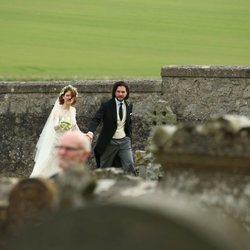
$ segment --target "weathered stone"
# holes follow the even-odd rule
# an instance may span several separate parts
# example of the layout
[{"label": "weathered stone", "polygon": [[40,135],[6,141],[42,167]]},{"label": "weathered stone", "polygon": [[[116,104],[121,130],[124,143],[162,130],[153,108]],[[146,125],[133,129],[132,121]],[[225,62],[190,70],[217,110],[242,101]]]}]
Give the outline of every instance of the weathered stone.
[{"label": "weathered stone", "polygon": [[98,180],[101,179],[111,179],[122,180],[126,180],[131,179],[131,176],[127,175],[125,175],[123,170],[120,168],[99,168],[91,172],[91,174],[94,178]]},{"label": "weathered stone", "polygon": [[148,123],[148,127],[151,128],[155,126],[170,124],[175,124],[176,122],[176,116],[171,110],[167,101],[160,99],[155,99],[155,96],[149,96],[142,100],[140,101],[142,102],[138,102],[134,108],[137,118],[139,117],[143,118],[147,117],[146,120]]},{"label": "weathered stone", "polygon": [[[0,242],[1,240],[1,234],[5,233],[4,232],[4,227],[6,222],[7,216],[7,209],[9,205],[9,197],[10,193],[13,188],[17,183],[19,180],[16,178],[9,178],[3,177],[1,178],[0,179]],[[1,248],[1,243],[0,246]]]},{"label": "weathered stone", "polygon": [[[112,87],[117,80],[74,80],[70,81],[45,81],[31,82],[33,81],[25,82],[14,82],[16,81],[8,82],[0,82],[0,93],[3,94],[3,93],[22,94],[38,93],[42,94],[47,93],[51,94],[52,93],[58,94],[62,88],[66,85],[71,84],[77,88],[78,92],[89,93],[111,93]],[[145,80],[125,80],[131,87],[131,92],[142,92],[142,85],[144,85],[143,92],[153,93],[157,92],[161,92],[161,81],[157,80]]]},{"label": "weathered stone", "polygon": [[1,177],[0,180],[0,207],[7,207],[9,203],[9,195],[13,187],[16,185],[19,180],[18,178],[13,178]]},{"label": "weathered stone", "polygon": [[51,210],[56,190],[55,186],[53,182],[39,179],[34,179],[25,179],[18,182],[13,188],[10,193],[9,198],[9,204],[7,208],[7,215],[4,228],[4,232],[10,234],[15,234],[24,228],[25,225],[27,225]]},{"label": "weathered stone", "polygon": [[246,66],[212,66],[206,65],[208,66],[194,65],[169,65],[171,66],[166,66],[162,67],[161,74],[162,77],[201,77],[206,78],[210,77],[225,78],[250,78],[250,68]]},{"label": "weathered stone", "polygon": [[139,176],[145,179],[146,179],[146,167],[145,160],[144,160],[146,155],[146,151],[142,150],[136,150],[135,153],[135,165],[137,166],[139,174]]},{"label": "weathered stone", "polygon": [[250,84],[249,67],[212,66],[167,66],[162,68],[162,85],[163,99],[167,100],[171,108],[176,115],[178,120],[191,121],[204,121],[216,115],[230,114],[247,115],[249,118],[248,95],[248,89]]},{"label": "weathered stone", "polygon": [[167,197],[179,200],[187,199],[193,205],[200,207],[200,209],[208,208],[212,208],[221,214],[222,217],[229,216],[235,220],[245,228],[250,233],[250,213],[249,209],[250,203],[250,175],[233,173],[217,170],[209,171],[202,168],[204,162],[200,162],[200,171],[196,171],[195,169],[185,168],[180,168],[176,167],[167,169],[165,173],[164,178],[160,183],[162,190]]},{"label": "weathered stone", "polygon": [[180,250],[184,249],[193,250],[236,250],[249,249],[249,236],[238,225],[228,218],[222,217],[212,210],[202,211],[198,208],[193,206],[185,200],[180,201],[169,199],[165,196],[158,196],[152,195],[134,199],[128,199],[114,203],[108,204],[98,204],[78,210],[56,214],[44,220],[39,226],[33,227],[23,233],[14,239],[6,243],[6,249],[38,249],[47,249],[52,246],[54,250],[75,249],[90,249],[94,250],[105,249],[113,250],[142,249],[147,250],[160,249],[171,249]]},{"label": "weathered stone", "polygon": [[168,196],[181,200],[183,195],[187,196],[191,203],[203,206],[214,207],[238,220],[248,230],[250,230],[250,211],[249,213],[250,199],[249,185],[250,179],[250,120],[245,117],[231,116],[227,115],[219,118],[212,119],[201,125],[184,125],[159,127],[154,132],[152,150],[155,156],[161,164],[164,170],[164,180],[161,181],[162,188]]},{"label": "weathered stone", "polygon": [[153,151],[158,159],[164,167],[176,167],[180,166],[187,167],[215,169],[222,169],[230,171],[243,172],[250,172],[250,146],[249,142],[250,138],[250,120],[245,117],[238,117],[226,115],[224,116],[210,120],[201,125],[184,125],[160,127],[156,129],[153,138]]},{"label": "weathered stone", "polygon": [[146,181],[138,177],[135,177],[130,175],[126,175],[121,169],[111,168],[107,168],[103,169],[97,169],[89,173],[97,180],[97,186],[94,192],[98,200],[106,201],[116,199],[120,197],[137,197],[146,194],[151,193],[156,191],[157,186],[157,182],[153,181]]},{"label": "weathered stone", "polygon": [[154,157],[150,151],[150,147],[148,147],[147,146],[146,151],[135,151],[135,161],[136,165],[138,168],[139,176],[146,180],[150,180],[157,181],[161,179],[163,174],[162,172],[161,165],[156,161]]},{"label": "weathered stone", "polygon": [[246,99],[250,98],[250,86],[247,86],[244,90],[243,94],[243,98]]},{"label": "weathered stone", "polygon": [[57,176],[55,180],[57,185],[57,194],[53,202],[54,204],[54,209],[57,210],[66,209],[70,209],[68,208],[74,209],[85,206],[88,201],[92,198],[94,190],[96,186],[96,181],[85,168],[81,167],[75,167],[67,170],[64,174]]}]

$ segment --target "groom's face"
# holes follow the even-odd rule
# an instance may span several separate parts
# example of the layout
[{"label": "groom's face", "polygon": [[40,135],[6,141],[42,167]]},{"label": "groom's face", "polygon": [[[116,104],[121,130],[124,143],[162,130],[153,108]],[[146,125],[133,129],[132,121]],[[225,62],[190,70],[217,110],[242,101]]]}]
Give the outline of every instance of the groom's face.
[{"label": "groom's face", "polygon": [[117,100],[121,102],[126,98],[127,94],[126,88],[123,86],[118,86],[115,92],[115,96]]}]

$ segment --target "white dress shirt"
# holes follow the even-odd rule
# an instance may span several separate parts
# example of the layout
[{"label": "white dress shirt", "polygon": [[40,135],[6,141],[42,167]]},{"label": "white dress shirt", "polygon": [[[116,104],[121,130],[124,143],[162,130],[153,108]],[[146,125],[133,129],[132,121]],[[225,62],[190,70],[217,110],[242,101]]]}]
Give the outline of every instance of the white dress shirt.
[{"label": "white dress shirt", "polygon": [[[124,129],[126,118],[127,113],[126,110],[126,106],[124,101],[122,102],[118,101],[115,97],[116,104],[117,118],[117,128],[115,134],[113,135],[113,139],[120,139],[125,137],[126,135]],[[123,117],[121,121],[120,119],[119,112],[120,104],[121,102],[122,104]]]}]

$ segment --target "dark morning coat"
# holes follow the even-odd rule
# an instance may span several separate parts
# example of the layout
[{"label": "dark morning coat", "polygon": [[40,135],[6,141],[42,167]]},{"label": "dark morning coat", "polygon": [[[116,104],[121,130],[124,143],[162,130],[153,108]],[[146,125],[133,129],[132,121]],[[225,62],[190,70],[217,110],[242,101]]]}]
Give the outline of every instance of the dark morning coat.
[{"label": "dark morning coat", "polygon": [[[91,121],[88,128],[88,131],[95,133],[96,129],[102,121],[103,125],[95,147],[94,150],[97,166],[100,167],[100,157],[101,155],[112,138],[117,128],[117,118],[116,103],[114,98],[113,98],[108,101],[104,103],[102,103],[99,109],[96,113],[94,117]],[[131,138],[132,128],[132,114],[133,104],[128,104],[126,100],[125,103],[127,111],[127,112],[125,124],[125,132],[126,136]]]}]

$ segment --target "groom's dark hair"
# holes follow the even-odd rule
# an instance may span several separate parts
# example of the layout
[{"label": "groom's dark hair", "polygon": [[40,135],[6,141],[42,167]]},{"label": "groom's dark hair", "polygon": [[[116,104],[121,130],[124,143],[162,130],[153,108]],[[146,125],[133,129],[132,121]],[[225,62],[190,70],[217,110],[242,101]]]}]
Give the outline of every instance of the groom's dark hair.
[{"label": "groom's dark hair", "polygon": [[123,81],[119,81],[115,83],[114,82],[112,93],[112,98],[115,98],[115,93],[118,87],[122,86],[126,88],[127,94],[127,96],[125,98],[126,101],[129,97],[129,88],[127,84]]}]

